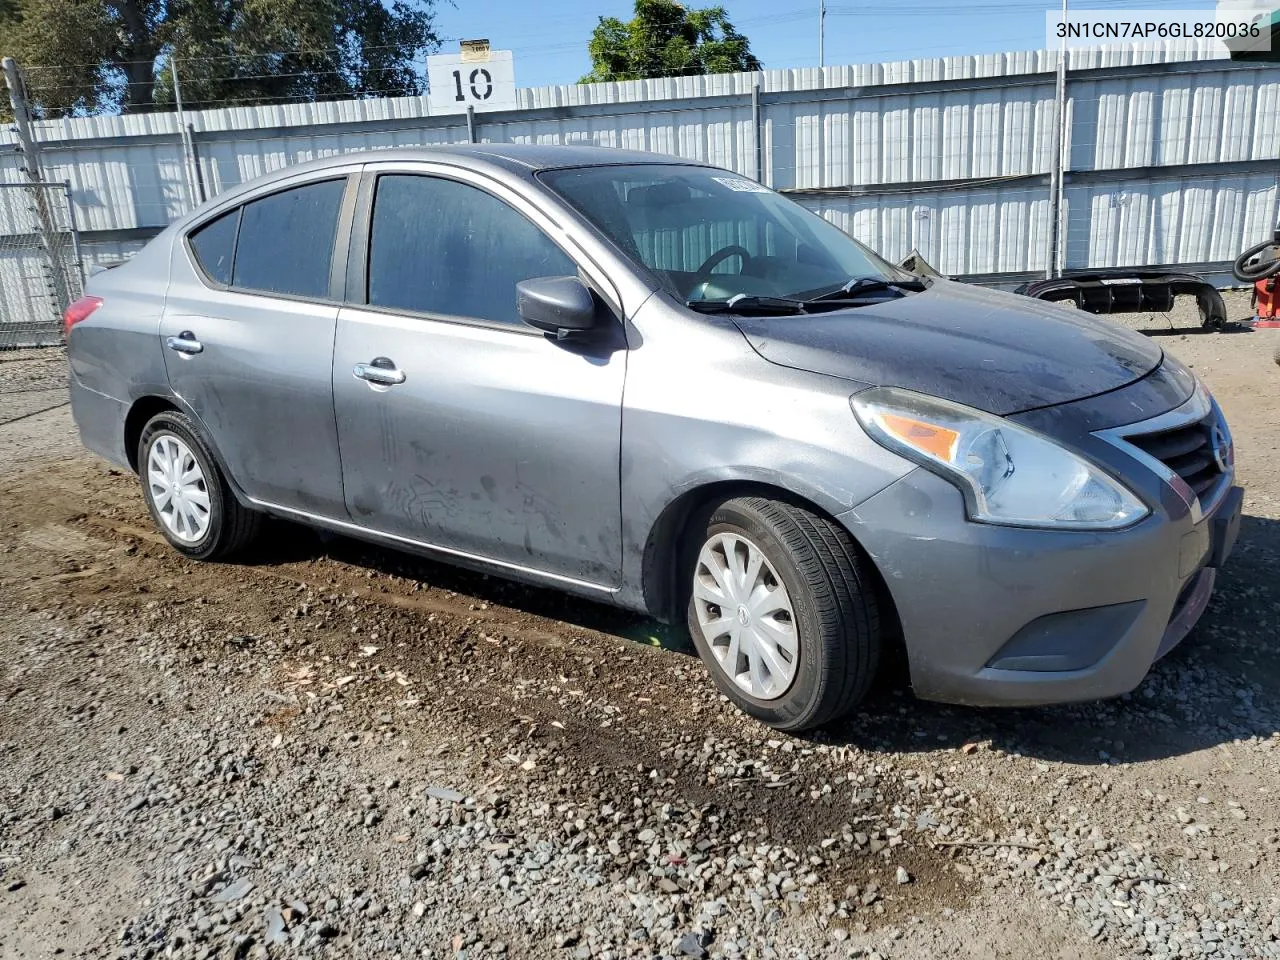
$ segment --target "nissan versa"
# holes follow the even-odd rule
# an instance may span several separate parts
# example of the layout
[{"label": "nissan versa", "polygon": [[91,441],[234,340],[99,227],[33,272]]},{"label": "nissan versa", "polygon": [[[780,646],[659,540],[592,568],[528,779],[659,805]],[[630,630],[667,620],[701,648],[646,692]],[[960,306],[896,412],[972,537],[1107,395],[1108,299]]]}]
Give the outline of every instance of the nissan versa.
[{"label": "nissan versa", "polygon": [[129,263],[97,275],[66,317],[74,414],[86,446],[137,473],[154,522],[177,550],[198,560],[226,557],[249,548],[264,514],[291,519],[674,620],[684,619],[716,685],[747,713],[785,731],[811,728],[848,712],[866,692],[887,645],[903,643],[916,694],[967,704],[1045,704],[1126,693],[1197,622],[1237,533],[1243,492],[1233,485],[1233,445],[1221,412],[1203,384],[1150,340],[1060,306],[947,281],[908,276],[830,224],[769,189],[723,169],[646,154],[586,147],[479,145],[340,156],[283,170],[224,194],[156,237]]}]

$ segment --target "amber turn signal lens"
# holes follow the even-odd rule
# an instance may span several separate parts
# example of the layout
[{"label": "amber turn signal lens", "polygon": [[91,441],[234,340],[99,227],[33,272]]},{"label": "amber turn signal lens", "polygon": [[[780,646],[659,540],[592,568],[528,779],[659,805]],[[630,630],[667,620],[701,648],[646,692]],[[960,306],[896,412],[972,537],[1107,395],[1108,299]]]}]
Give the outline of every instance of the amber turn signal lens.
[{"label": "amber turn signal lens", "polygon": [[917,419],[895,414],[884,413],[879,417],[884,429],[895,435],[903,442],[946,462],[953,462],[957,442],[959,438],[959,432]]}]

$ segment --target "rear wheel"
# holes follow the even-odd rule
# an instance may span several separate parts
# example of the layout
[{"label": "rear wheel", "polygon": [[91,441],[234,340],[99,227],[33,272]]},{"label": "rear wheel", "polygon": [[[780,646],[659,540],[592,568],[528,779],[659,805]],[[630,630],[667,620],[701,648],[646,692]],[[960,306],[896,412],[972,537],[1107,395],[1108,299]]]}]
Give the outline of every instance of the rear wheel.
[{"label": "rear wheel", "polygon": [[228,557],[248,546],[258,532],[262,514],[244,508],[235,498],[214,459],[187,416],[175,411],[167,411],[154,416],[142,429],[138,454],[139,474],[148,508],[159,529],[173,547],[188,557],[205,560]]},{"label": "rear wheel", "polygon": [[864,697],[876,672],[881,646],[880,617],[869,564],[844,529],[819,515],[792,505],[755,496],[725,501],[709,513],[693,538],[686,568],[689,572],[688,625],[693,641],[719,689],[747,713],[780,730],[798,731],[820,726],[850,711]]}]

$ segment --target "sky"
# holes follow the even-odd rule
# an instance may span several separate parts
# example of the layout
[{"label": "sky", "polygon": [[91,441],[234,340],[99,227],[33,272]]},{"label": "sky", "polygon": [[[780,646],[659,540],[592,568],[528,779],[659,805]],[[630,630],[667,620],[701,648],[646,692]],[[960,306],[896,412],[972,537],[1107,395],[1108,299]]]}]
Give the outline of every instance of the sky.
[{"label": "sky", "polygon": [[[968,3],[933,0],[828,0],[825,37],[825,63],[831,65],[1040,48],[1045,46],[1045,11],[1052,5],[1044,0],[974,0]],[[449,38],[440,52],[457,52],[457,38],[488,38],[493,49],[512,50],[518,87],[575,82],[591,69],[585,46],[600,15],[630,19],[632,0],[483,0],[438,0],[436,15],[440,35]],[[753,51],[767,68],[818,67],[818,0],[720,0],[738,31],[748,36]],[[1072,9],[1144,10],[1215,9],[1214,0],[1090,0],[1071,4]],[[688,6],[713,6],[717,0],[686,0]]]}]

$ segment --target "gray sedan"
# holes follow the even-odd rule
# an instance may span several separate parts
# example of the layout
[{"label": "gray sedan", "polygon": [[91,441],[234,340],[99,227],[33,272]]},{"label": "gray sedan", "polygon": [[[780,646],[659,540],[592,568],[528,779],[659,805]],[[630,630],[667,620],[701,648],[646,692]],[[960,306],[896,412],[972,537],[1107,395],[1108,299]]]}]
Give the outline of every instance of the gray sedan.
[{"label": "gray sedan", "polygon": [[902,272],[836,228],[771,190],[730,171],[654,155],[584,147],[481,145],[340,156],[283,170],[226,193],[153,239],[131,262],[96,276],[66,317],[74,414],[86,447],[136,472],[153,519],[175,549],[194,559],[224,559],[249,549],[264,514],[281,517],[686,623],[716,685],[748,713],[784,731],[811,728],[847,713],[866,692],[888,647],[902,644],[918,696],[974,704],[1035,704],[1111,696],[1131,690],[1200,617],[1238,529],[1241,503],[1228,427],[1207,389],[1152,341],[1055,305]]}]

